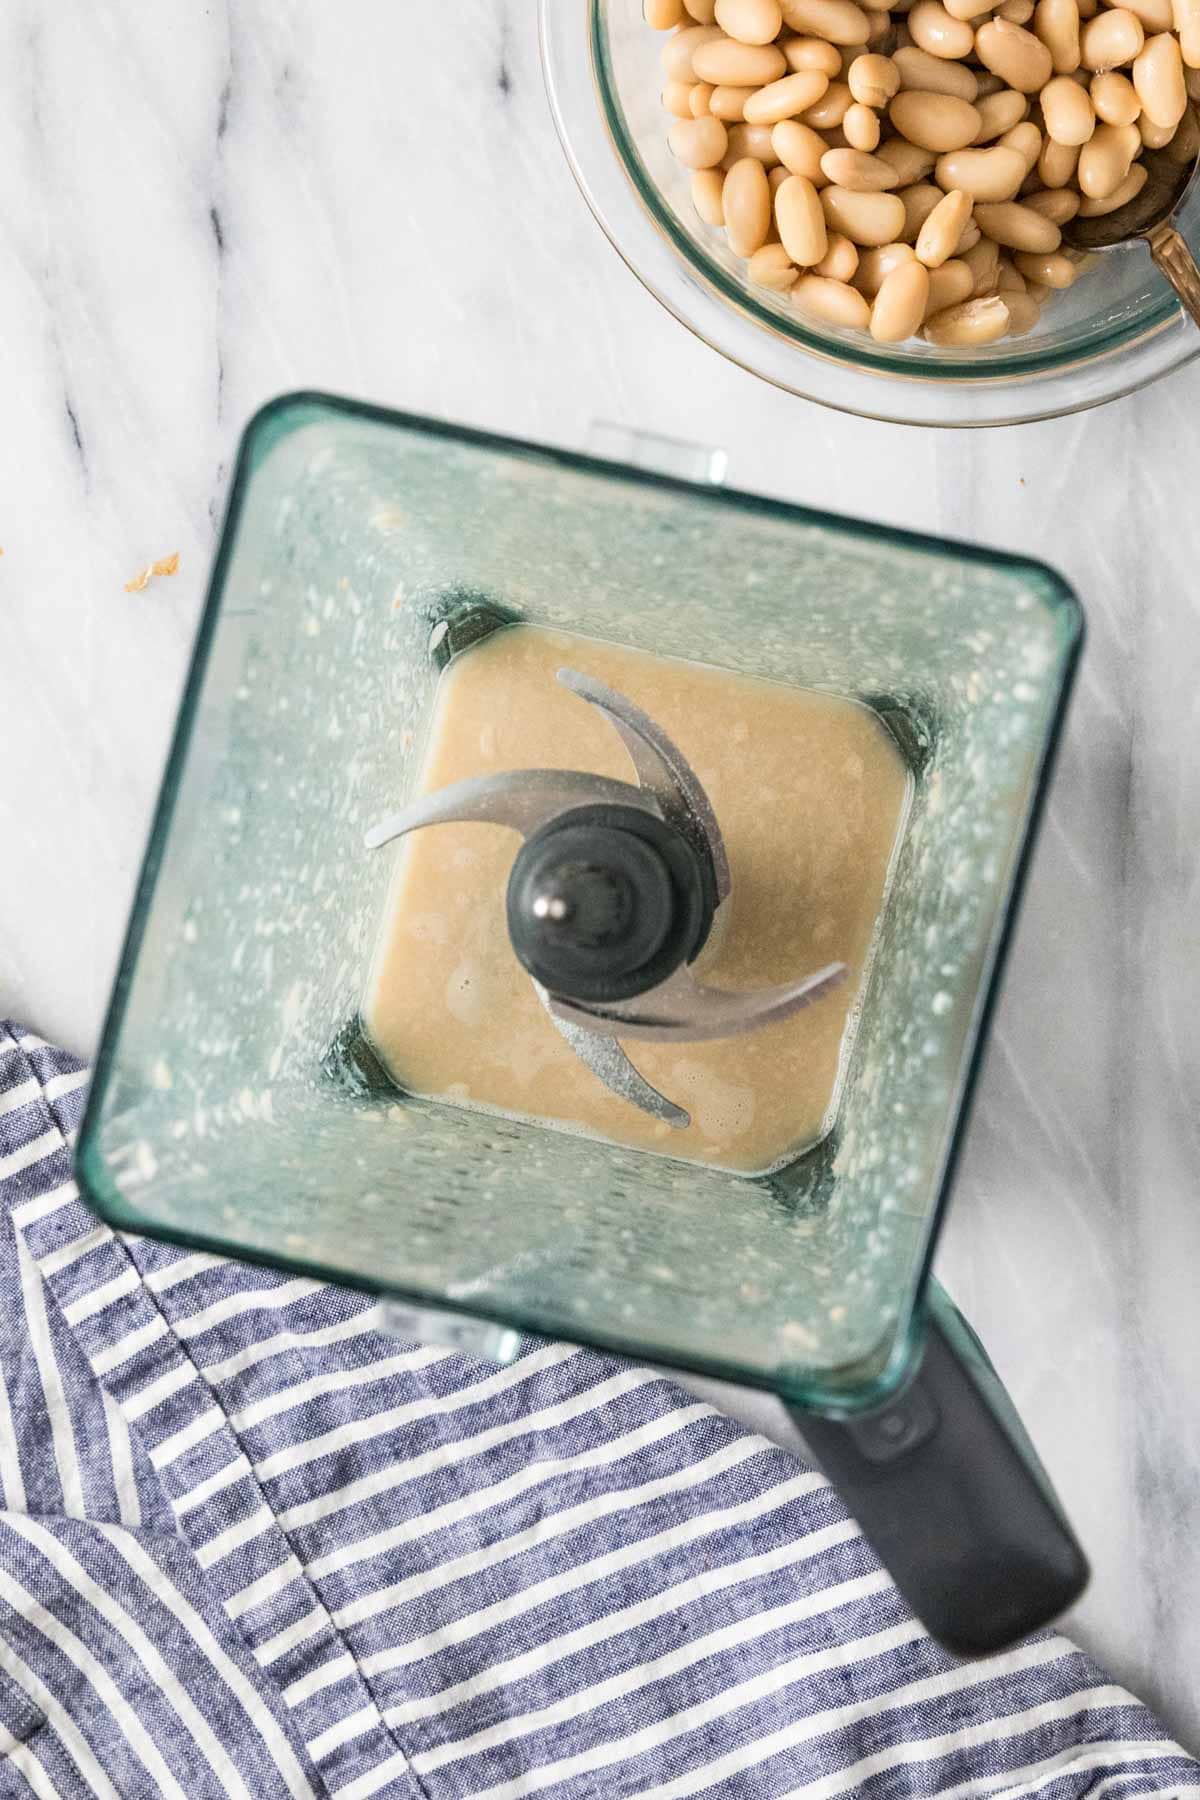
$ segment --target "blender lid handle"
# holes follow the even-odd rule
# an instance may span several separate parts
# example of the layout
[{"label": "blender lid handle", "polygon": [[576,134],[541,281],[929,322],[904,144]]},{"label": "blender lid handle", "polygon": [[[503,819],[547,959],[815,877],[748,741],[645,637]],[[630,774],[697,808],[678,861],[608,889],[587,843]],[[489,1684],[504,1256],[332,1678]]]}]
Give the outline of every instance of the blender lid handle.
[{"label": "blender lid handle", "polygon": [[1077,1599],[1089,1579],[1086,1559],[1006,1392],[972,1331],[936,1282],[928,1295],[928,1333],[918,1366],[901,1392],[877,1410],[843,1419],[793,1409],[797,1426],[910,1607],[933,1637],[959,1657],[995,1654],[1049,1623]]}]

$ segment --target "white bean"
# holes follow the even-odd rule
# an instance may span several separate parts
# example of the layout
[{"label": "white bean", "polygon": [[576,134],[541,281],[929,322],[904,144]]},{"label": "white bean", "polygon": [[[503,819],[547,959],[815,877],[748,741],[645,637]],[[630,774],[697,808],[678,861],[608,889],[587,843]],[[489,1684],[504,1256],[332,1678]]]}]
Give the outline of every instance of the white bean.
[{"label": "white bean", "polygon": [[1046,46],[1051,55],[1053,71],[1058,75],[1069,75],[1080,65],[1080,17],[1076,0],[1037,0],[1034,16],[1034,32]]},{"label": "white bean", "polygon": [[810,37],[789,37],[779,40],[779,47],[783,52],[789,69],[793,71],[812,70],[825,74],[830,80],[841,74],[842,57],[837,47],[826,40]]},{"label": "white bean", "polygon": [[1147,35],[1173,29],[1174,21],[1171,0],[1123,0],[1123,4],[1139,18]]},{"label": "white bean", "polygon": [[1023,121],[1028,113],[1029,102],[1026,96],[1015,90],[1002,87],[997,92],[977,98],[975,103],[982,123],[974,141],[978,146],[990,143],[1017,124]]},{"label": "white bean", "polygon": [[857,270],[852,283],[868,300],[873,300],[887,276],[894,268],[916,260],[912,247],[901,242],[867,248],[860,252]]},{"label": "white bean", "polygon": [[1039,38],[1019,25],[998,18],[981,25],[975,35],[976,54],[986,67],[1002,78],[1009,87],[1024,93],[1038,93],[1051,78],[1053,71],[1051,52]]},{"label": "white bean", "polygon": [[1183,61],[1188,68],[1194,70],[1200,69],[1200,0],[1173,0],[1174,28],[1178,36]]},{"label": "white bean", "polygon": [[900,240],[915,245],[919,233],[927,218],[944,197],[942,189],[930,183],[918,183],[898,191],[905,210],[905,226]]},{"label": "white bean", "polygon": [[933,152],[925,150],[898,136],[882,141],[877,154],[895,169],[901,185],[908,186],[920,181],[934,168],[936,158]]},{"label": "white bean", "polygon": [[1134,157],[1140,152],[1141,140],[1136,126],[1118,127],[1100,123],[1089,142],[1081,147],[1077,173],[1078,187],[1087,198],[1104,199],[1124,181]]},{"label": "white bean", "polygon": [[980,118],[978,111],[970,102],[942,93],[905,89],[892,100],[888,114],[897,131],[911,142],[925,149],[939,153],[965,148],[970,145],[979,128]]},{"label": "white bean", "polygon": [[772,215],[771,193],[766,173],[761,162],[748,156],[736,162],[726,175],[722,199],[727,237],[731,247],[738,256],[748,258],[766,242]]},{"label": "white bean", "polygon": [[839,127],[852,102],[850,90],[846,82],[834,81],[829,84],[823,97],[805,111],[803,121],[813,127],[827,130]]},{"label": "white bean", "polygon": [[692,67],[695,77],[717,86],[761,86],[786,74],[787,64],[782,52],[774,45],[747,45],[718,33],[715,38],[708,36],[692,53]]},{"label": "white bean", "polygon": [[961,259],[971,271],[973,283],[972,293],[975,298],[985,295],[994,289],[998,275],[1000,256],[999,248],[992,239],[981,238],[979,242],[962,254]]},{"label": "white bean", "polygon": [[1030,293],[1007,292],[1002,296],[1009,315],[1008,335],[1014,337],[1025,336],[1040,320],[1040,306],[1038,300]]},{"label": "white bean", "polygon": [[962,260],[952,259],[929,273],[929,293],[926,309],[926,318],[971,297],[974,284],[974,278],[968,265]]},{"label": "white bean", "polygon": [[1037,163],[1037,175],[1045,188],[1064,188],[1073,179],[1078,163],[1079,147],[1060,145],[1048,136],[1041,148]]},{"label": "white bean", "polygon": [[1000,144],[985,149],[969,148],[947,153],[938,159],[936,166],[936,179],[943,190],[962,189],[974,199],[990,203],[1014,199],[1027,173],[1024,160],[1018,151]]},{"label": "white bean", "polygon": [[662,50],[662,63],[668,80],[675,80],[689,83],[697,79],[693,65],[693,57],[699,47],[710,40],[721,39],[723,35],[717,27],[696,25],[677,32],[665,41]]},{"label": "white bean", "polygon": [[740,42],[755,46],[771,44],[782,28],[782,14],[778,0],[716,0],[715,19],[728,36]]},{"label": "white bean", "polygon": [[947,193],[926,219],[917,237],[915,251],[917,259],[927,267],[935,268],[951,258],[957,249],[964,231],[972,215],[972,201],[970,196],[962,190],[954,189]]},{"label": "white bean", "polygon": [[858,54],[851,63],[846,79],[855,102],[879,110],[883,109],[900,88],[900,72],[895,62],[889,57],[873,53]]},{"label": "white bean", "polygon": [[1081,217],[1097,217],[1116,210],[1137,196],[1148,179],[1149,171],[1144,163],[1136,162],[1131,167],[1125,178],[1111,194],[1103,198],[1085,198],[1080,202],[1079,213]]},{"label": "white bean", "polygon": [[1081,66],[1091,71],[1101,71],[1132,63],[1143,48],[1145,34],[1140,20],[1131,10],[1114,6],[1084,24],[1081,34]]},{"label": "white bean", "polygon": [[745,156],[752,156],[769,168],[777,159],[771,127],[740,123],[729,126],[727,133],[728,144],[726,166],[731,167],[733,162]]},{"label": "white bean", "polygon": [[814,265],[813,272],[821,276],[847,283],[852,281],[857,271],[859,260],[858,248],[841,233],[828,233],[826,254],[818,264]]},{"label": "white bean", "polygon": [[788,176],[775,194],[775,217],[780,238],[790,258],[797,266],[810,268],[822,260],[827,251],[826,217],[818,191],[804,176]]},{"label": "white bean", "polygon": [[1090,94],[1068,76],[1058,76],[1048,82],[1042,90],[1040,97],[1043,116],[1048,136],[1056,142],[1072,147],[1088,143],[1097,125]]},{"label": "white bean", "polygon": [[1173,132],[1186,112],[1188,101],[1182,58],[1178,41],[1170,32],[1163,32],[1148,38],[1133,64],[1132,73],[1133,84],[1144,112],[1154,124]]},{"label": "white bean", "polygon": [[841,128],[849,146],[856,150],[871,153],[878,147],[881,131],[878,114],[869,106],[856,102],[847,109],[843,119]]},{"label": "white bean", "polygon": [[972,103],[978,93],[978,82],[973,72],[961,64],[936,57],[913,44],[897,49],[892,59],[900,74],[900,84],[903,89],[946,93]]},{"label": "white bean", "polygon": [[1061,241],[1061,230],[1050,218],[1015,201],[998,203],[985,203],[976,207],[974,216],[982,232],[993,241],[1010,249],[1036,253],[1056,251]]},{"label": "white bean", "polygon": [[709,101],[709,113],[727,123],[741,122],[744,118],[744,104],[759,90],[751,87],[736,87],[725,85],[719,85],[712,88]]},{"label": "white bean", "polygon": [[970,56],[974,42],[974,33],[969,23],[954,18],[938,0],[916,0],[908,15],[908,27],[915,45],[933,56],[944,59],[957,60]]},{"label": "white bean", "polygon": [[899,185],[895,170],[884,160],[849,148],[829,150],[821,158],[821,167],[829,183],[855,191],[874,192],[889,191]]},{"label": "white bean", "polygon": [[1138,117],[1136,128],[1139,132],[1140,142],[1145,148],[1153,150],[1165,148],[1174,134],[1171,129],[1157,125],[1142,111]]},{"label": "white bean", "polygon": [[798,117],[819,101],[828,89],[830,79],[819,71],[799,71],[788,75],[759,89],[744,103],[744,118],[748,123],[773,125],[787,118]]},{"label": "white bean", "polygon": [[870,318],[870,333],[877,342],[898,343],[914,335],[922,324],[929,298],[929,273],[919,261],[899,265],[886,276],[875,299]]},{"label": "white bean", "polygon": [[1059,251],[1047,254],[1035,253],[1017,253],[1013,260],[1019,272],[1029,281],[1056,290],[1070,288],[1077,276],[1076,267],[1066,255]]},{"label": "white bean", "polygon": [[824,184],[825,179],[821,166],[821,159],[827,148],[826,142],[816,130],[796,120],[787,120],[775,125],[771,134],[774,153],[790,173],[801,175],[818,186]]},{"label": "white bean", "polygon": [[711,168],[722,160],[728,146],[728,137],[724,124],[712,117],[699,119],[678,119],[668,133],[668,142],[672,152],[681,163],[694,170]]},{"label": "white bean", "polygon": [[814,275],[805,275],[792,290],[794,302],[804,312],[820,320],[848,328],[864,330],[869,327],[870,309],[865,298],[849,285]]},{"label": "white bean", "polygon": [[768,243],[755,252],[749,260],[747,270],[748,277],[754,284],[778,292],[785,292],[794,287],[799,277],[799,270],[791,261],[782,243]]},{"label": "white bean", "polygon": [[1080,209],[1081,197],[1076,191],[1063,187],[1027,195],[1022,204],[1027,208],[1039,213],[1060,227],[1076,216]]},{"label": "white bean", "polygon": [[725,224],[723,204],[724,175],[716,168],[694,172],[691,184],[692,200],[696,210],[705,223],[715,228],[721,227]]},{"label": "white bean", "polygon": [[1132,81],[1117,71],[1111,70],[1094,74],[1089,85],[1089,93],[1096,116],[1104,123],[1120,126],[1136,123],[1142,110],[1142,103]]},{"label": "white bean", "polygon": [[854,45],[867,43],[870,35],[870,24],[865,11],[850,0],[782,0],[784,18],[792,31],[822,38],[839,45]]},{"label": "white bean", "polygon": [[1042,146],[1042,133],[1032,121],[1026,120],[1004,133],[998,141],[1001,146],[1017,150],[1025,159],[1027,173],[1032,170],[1038,159]]},{"label": "white bean", "polygon": [[1006,334],[1009,323],[1009,310],[997,295],[964,301],[931,316],[925,323],[924,334],[928,341],[936,345],[957,346],[979,346],[994,342]]},{"label": "white bean", "polygon": [[828,186],[820,191],[820,201],[828,226],[848,237],[857,245],[872,247],[896,241],[904,228],[905,216],[903,204],[894,193],[876,192],[858,192],[836,186]]}]

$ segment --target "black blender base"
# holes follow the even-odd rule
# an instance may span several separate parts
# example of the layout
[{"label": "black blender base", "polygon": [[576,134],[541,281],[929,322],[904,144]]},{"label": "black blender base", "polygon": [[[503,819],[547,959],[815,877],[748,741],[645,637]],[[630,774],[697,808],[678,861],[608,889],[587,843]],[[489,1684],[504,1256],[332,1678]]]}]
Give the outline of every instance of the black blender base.
[{"label": "black blender base", "polygon": [[901,1393],[877,1410],[840,1421],[790,1408],[817,1462],[839,1492],[908,1604],[932,1636],[958,1657],[971,1658],[997,1653],[1049,1624],[1079,1598],[1089,1578],[1088,1564],[1006,1394],[979,1343],[943,1292],[935,1287],[930,1297],[928,1331],[921,1363]]}]

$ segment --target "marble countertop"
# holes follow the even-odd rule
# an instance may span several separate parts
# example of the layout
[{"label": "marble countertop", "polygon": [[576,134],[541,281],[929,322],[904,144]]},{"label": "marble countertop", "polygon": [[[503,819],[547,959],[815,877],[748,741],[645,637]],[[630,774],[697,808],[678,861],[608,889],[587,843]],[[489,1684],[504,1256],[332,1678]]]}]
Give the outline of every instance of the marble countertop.
[{"label": "marble countertop", "polygon": [[[940,1271],[983,1335],[1026,1418],[1093,1559],[1095,1581],[1067,1628],[1200,1751],[1200,1352],[1198,1167],[1200,1163],[1200,585],[1200,364],[1142,395],[1081,418],[975,435],[911,431],[844,418],[773,391],[698,344],[645,293],[600,236],[561,157],[542,92],[532,0],[462,0],[443,8],[361,1],[275,5],[11,0],[0,17],[0,1006],[82,1053],[92,1052],[167,742],[234,447],[249,412],[279,390],[317,386],[571,447],[597,417],[726,449],[733,485],[1047,557],[1074,583],[1088,610],[1090,638],[940,1258]],[[148,561],[179,550],[180,573],[131,595],[124,585]]]}]

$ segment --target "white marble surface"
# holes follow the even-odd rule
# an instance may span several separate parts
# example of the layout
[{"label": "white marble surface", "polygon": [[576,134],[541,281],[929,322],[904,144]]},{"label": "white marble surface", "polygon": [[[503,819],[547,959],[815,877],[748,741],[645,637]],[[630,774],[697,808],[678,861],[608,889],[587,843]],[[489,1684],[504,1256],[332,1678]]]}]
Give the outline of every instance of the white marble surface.
[{"label": "white marble surface", "polygon": [[[320,386],[537,439],[577,445],[596,416],[726,447],[735,485],[1046,556],[1064,570],[1086,601],[1091,637],[939,1265],[996,1355],[1095,1561],[1095,1581],[1071,1629],[1200,1751],[1200,1207],[1200,766],[1195,751],[1200,704],[1200,365],[1142,396],[1079,419],[971,436],[914,432],[842,418],[781,395],[714,357],[657,308],[600,237],[559,154],[541,89],[532,1],[247,0],[200,6],[192,0],[6,0],[0,20],[0,1007],[83,1052],[92,1051],[195,621],[235,436],[256,404],[286,387]],[[181,573],[130,596],[123,583],[149,559],[179,549]]]}]

